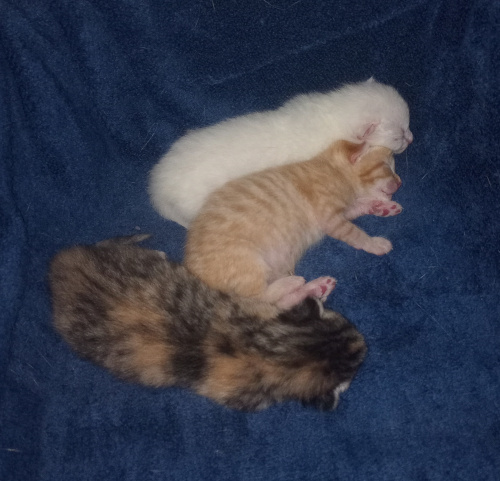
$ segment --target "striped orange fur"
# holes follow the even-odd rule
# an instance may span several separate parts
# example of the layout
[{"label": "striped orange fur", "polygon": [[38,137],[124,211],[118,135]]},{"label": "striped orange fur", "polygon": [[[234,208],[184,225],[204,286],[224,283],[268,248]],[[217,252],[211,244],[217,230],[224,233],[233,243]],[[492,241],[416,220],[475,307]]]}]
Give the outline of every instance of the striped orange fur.
[{"label": "striped orange fur", "polygon": [[387,239],[369,236],[350,221],[356,217],[367,214],[384,216],[398,214],[403,209],[390,199],[402,182],[394,171],[394,160],[391,151],[384,147],[368,148],[364,145],[339,140],[319,155],[310,160],[268,169],[231,181],[210,195],[199,214],[190,225],[185,252],[185,261],[187,268],[213,288],[247,297],[261,298],[287,308],[310,294],[320,298],[331,287],[326,278],[315,284],[304,284],[303,279],[290,275],[297,261],[308,247],[318,241],[326,234],[360,249],[379,255],[389,252],[393,246]]}]

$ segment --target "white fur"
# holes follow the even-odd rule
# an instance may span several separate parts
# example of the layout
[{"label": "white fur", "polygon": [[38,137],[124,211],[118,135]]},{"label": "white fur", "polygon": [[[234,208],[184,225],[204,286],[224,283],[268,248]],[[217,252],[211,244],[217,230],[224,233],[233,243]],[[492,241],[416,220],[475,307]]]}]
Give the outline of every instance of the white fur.
[{"label": "white fur", "polygon": [[409,110],[407,104],[394,88],[370,79],[364,82],[346,85],[329,93],[315,93],[296,96],[275,110],[254,113],[230,119],[209,127],[189,132],[178,140],[151,171],[149,191],[153,205],[161,215],[186,227],[198,212],[207,196],[228,181],[265,168],[309,159],[323,151],[336,140],[344,139],[356,142],[366,141],[370,145],[383,145],[398,153],[402,152],[413,139],[409,126]]}]

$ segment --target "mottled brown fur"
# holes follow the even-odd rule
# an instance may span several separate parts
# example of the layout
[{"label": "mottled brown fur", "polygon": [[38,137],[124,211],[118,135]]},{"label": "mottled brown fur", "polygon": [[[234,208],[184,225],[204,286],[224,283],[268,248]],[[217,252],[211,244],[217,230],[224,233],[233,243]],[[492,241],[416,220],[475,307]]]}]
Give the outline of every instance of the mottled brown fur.
[{"label": "mottled brown fur", "polygon": [[52,260],[49,277],[52,296],[55,328],[79,355],[107,369],[122,379],[155,387],[178,386],[189,388],[225,406],[250,411],[264,408],[275,402],[295,399],[325,409],[333,409],[337,404],[339,393],[348,386],[363,359],[366,349],[363,338],[353,325],[338,313],[324,309],[318,300],[308,299],[285,313],[269,303],[234,297],[209,288],[181,266],[168,261],[163,253],[138,247],[131,243],[141,240],[144,236],[134,236],[63,250]]}]

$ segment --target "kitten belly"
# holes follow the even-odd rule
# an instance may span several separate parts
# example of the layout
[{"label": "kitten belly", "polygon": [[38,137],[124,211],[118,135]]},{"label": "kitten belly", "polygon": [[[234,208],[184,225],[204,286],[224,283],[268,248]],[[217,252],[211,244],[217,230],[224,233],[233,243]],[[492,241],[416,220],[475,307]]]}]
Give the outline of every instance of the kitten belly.
[{"label": "kitten belly", "polygon": [[284,241],[276,244],[267,250],[262,254],[262,258],[268,266],[270,271],[268,279],[268,283],[289,275],[294,272],[295,266],[297,262],[301,257],[307,248],[321,239],[324,235],[319,231],[312,233],[305,233],[300,239],[296,239],[292,242]]}]

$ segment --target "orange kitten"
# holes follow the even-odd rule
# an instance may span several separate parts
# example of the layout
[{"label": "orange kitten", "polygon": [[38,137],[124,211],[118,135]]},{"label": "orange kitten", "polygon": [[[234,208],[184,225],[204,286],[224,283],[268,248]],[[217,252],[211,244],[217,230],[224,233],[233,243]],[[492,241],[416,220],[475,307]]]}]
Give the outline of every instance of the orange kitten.
[{"label": "orange kitten", "polygon": [[343,241],[356,248],[381,256],[393,249],[390,241],[381,237],[371,237],[349,221],[364,214],[387,216],[399,214],[402,209],[398,203],[391,201],[391,197],[401,184],[400,178],[394,171],[394,160],[391,151],[384,147],[367,148],[364,144],[356,144],[342,140],[334,143],[327,150],[310,160],[269,169],[231,181],[212,193],[189,228],[184,262],[188,269],[213,288],[247,297],[261,298],[286,309],[309,296],[325,298],[335,286],[335,280],[328,277],[320,278],[306,284],[304,278],[289,275],[298,260],[307,248],[321,239],[325,234]]}]

